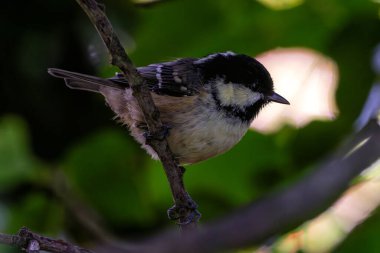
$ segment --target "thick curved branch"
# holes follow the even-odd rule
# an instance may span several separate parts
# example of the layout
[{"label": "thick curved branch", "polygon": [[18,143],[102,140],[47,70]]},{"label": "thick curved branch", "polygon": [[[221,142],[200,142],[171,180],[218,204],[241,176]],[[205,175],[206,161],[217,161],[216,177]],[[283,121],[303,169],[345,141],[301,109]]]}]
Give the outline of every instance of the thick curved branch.
[{"label": "thick curved branch", "polygon": [[[154,252],[163,252],[167,253],[174,252],[188,253],[193,252],[218,252],[223,249],[239,248],[250,245],[263,243],[267,239],[277,235],[297,226],[310,219],[331,205],[336,198],[349,186],[351,180],[373,163],[380,158],[380,128],[378,120],[371,120],[367,126],[354,136],[352,140],[341,147],[331,158],[327,160],[316,170],[297,184],[278,193],[258,201],[217,222],[204,226],[202,230],[189,233],[179,239],[178,235],[173,233],[157,236],[147,243]],[[145,250],[141,252],[150,252]]]},{"label": "thick curved branch", "polygon": [[184,188],[182,168],[178,166],[178,164],[170,149],[167,141],[163,136],[164,127],[159,117],[159,112],[154,104],[151,96],[144,79],[141,76],[126,53],[103,10],[95,0],[76,0],[88,16],[97,30],[108,50],[111,59],[111,63],[119,68],[128,80],[133,91],[133,95],[137,101],[144,115],[151,137],[149,144],[157,153],[163,165],[167,177],[169,181],[175,204],[174,209],[178,209],[181,213],[178,217],[179,223],[183,229],[194,228],[197,221],[195,217],[198,213],[196,209],[196,205]]},{"label": "thick curved branch", "polygon": [[[161,253],[190,253],[195,252],[199,253],[214,252],[256,244],[260,244],[267,239],[293,228],[310,219],[328,207],[349,185],[353,178],[380,158],[380,124],[378,120],[372,120],[361,131],[357,133],[331,157],[319,166],[314,172],[294,186],[256,202],[237,211],[233,214],[209,225],[205,225],[200,231],[194,230],[179,236],[175,231],[159,235],[129,249],[108,245],[97,249],[96,252],[119,253],[146,253],[150,252]],[[35,234],[24,228],[20,230],[19,235],[10,235],[0,234],[0,243],[15,246],[26,249],[31,242],[37,242],[41,250],[52,252],[85,253],[91,253],[92,251],[80,248],[63,241],[48,238]]]}]

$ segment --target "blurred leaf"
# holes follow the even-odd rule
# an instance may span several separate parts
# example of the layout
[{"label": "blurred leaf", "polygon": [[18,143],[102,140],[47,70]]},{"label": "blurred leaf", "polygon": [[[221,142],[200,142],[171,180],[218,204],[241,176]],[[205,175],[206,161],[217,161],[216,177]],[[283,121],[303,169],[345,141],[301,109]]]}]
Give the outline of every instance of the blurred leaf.
[{"label": "blurred leaf", "polygon": [[[289,162],[287,156],[272,137],[259,135],[255,133],[249,132],[241,142],[228,152],[215,158],[193,165],[186,167],[185,182],[188,191],[199,205],[201,211],[206,209],[208,211],[203,216],[204,220],[221,214],[229,209],[250,201],[254,198],[273,188],[286,177],[286,171],[283,165]],[[167,205],[171,203],[170,190],[162,168],[160,164],[156,162],[151,162],[149,170],[149,177],[150,195],[160,204],[164,203]]]},{"label": "blurred leaf", "polygon": [[148,225],[148,220],[152,218],[152,210],[149,205],[151,196],[145,192],[145,187],[143,178],[145,173],[144,164],[145,157],[140,149],[136,147],[135,143],[131,142],[127,132],[122,132],[114,130],[105,130],[87,138],[70,150],[64,162],[64,166],[69,178],[80,192],[101,214],[106,219],[110,221],[113,225],[130,224]]},{"label": "blurred leaf", "polygon": [[22,227],[26,226],[32,230],[38,232],[40,231],[46,234],[54,234],[58,233],[61,229],[63,225],[63,209],[61,205],[44,194],[42,193],[30,193],[24,197],[21,201],[9,205],[9,209],[10,215],[7,230],[13,233]]},{"label": "blurred leaf", "polygon": [[153,8],[139,9],[140,19],[135,34],[136,50],[132,54],[138,65],[142,65],[187,56],[198,57],[214,52],[231,50],[251,55],[255,55],[266,50],[286,46],[292,47],[300,45],[324,52],[328,49],[330,40],[337,30],[341,29],[354,12],[362,12],[370,10],[375,5],[365,1],[351,1],[342,3],[338,1],[325,1],[311,0],[296,8],[286,11],[278,12],[264,7],[256,1],[234,1],[233,4],[228,0],[213,1],[193,0],[185,0],[181,1],[170,1],[165,4],[159,4]]},{"label": "blurred leaf", "polygon": [[[0,119],[0,192],[4,194],[13,194],[5,192],[24,183],[38,184],[50,183],[46,180],[48,175],[44,165],[33,156],[31,151],[26,125],[20,118],[13,116],[7,116]],[[29,188],[25,189],[21,186],[21,190],[29,193],[17,196],[17,192],[13,195],[9,195],[10,201],[0,209],[2,221],[0,225],[3,229],[14,233],[23,226],[27,226],[34,230],[51,233],[55,233],[62,228],[62,219],[63,215],[61,206],[40,191],[33,191],[27,192]],[[27,188],[31,185],[25,184]],[[35,190],[40,190],[37,186]]]},{"label": "blurred leaf", "polygon": [[5,253],[20,253],[20,250],[16,248],[6,245],[0,245],[0,252]]},{"label": "blurred leaf", "polygon": [[20,118],[12,116],[8,116],[0,119],[0,191],[4,191],[17,184],[31,179],[37,173],[37,169],[40,165],[37,161],[31,154],[25,123]]}]

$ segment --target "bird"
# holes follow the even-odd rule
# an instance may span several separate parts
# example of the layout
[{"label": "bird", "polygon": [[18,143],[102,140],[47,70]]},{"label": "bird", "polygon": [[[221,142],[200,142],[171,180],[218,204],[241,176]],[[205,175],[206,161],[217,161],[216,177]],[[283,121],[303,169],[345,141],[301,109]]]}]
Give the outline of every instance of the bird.
[{"label": "bird", "polygon": [[[169,129],[166,137],[170,148],[180,165],[184,165],[197,163],[224,153],[229,150],[239,142],[248,130],[252,122],[262,108],[271,102],[290,104],[286,99],[274,91],[274,85],[270,73],[256,58],[228,51],[227,52],[215,53],[199,58],[182,58],[171,61],[153,64],[137,68],[138,72],[145,80],[160,115],[161,122]],[[159,159],[157,154],[147,142],[148,130],[143,114],[134,97],[126,77],[119,73],[109,78],[104,78],[78,73],[56,68],[49,68],[48,73],[55,77],[62,78],[69,88],[90,91],[102,94],[118,120],[129,128],[131,134],[154,159]]]}]

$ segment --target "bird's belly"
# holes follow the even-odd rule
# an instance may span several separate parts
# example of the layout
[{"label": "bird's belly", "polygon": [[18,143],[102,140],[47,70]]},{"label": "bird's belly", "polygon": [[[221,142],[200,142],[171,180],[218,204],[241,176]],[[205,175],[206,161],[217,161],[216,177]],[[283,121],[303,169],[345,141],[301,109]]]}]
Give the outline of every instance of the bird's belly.
[{"label": "bird's belly", "polygon": [[199,162],[223,153],[232,148],[241,139],[248,129],[249,125],[238,121],[228,120],[224,120],[224,116],[219,113],[208,109],[201,113],[190,112],[180,116],[182,119],[184,116],[187,120],[181,124],[173,126],[169,133],[168,139],[169,145],[181,164],[189,164]]}]

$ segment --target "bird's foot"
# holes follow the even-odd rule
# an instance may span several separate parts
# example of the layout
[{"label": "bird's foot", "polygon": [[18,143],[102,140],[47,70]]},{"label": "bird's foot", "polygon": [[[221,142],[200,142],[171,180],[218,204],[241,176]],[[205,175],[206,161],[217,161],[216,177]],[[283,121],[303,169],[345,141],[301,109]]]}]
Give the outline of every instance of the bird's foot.
[{"label": "bird's foot", "polygon": [[199,222],[197,221],[201,218],[201,214],[197,209],[197,204],[189,197],[183,202],[185,203],[176,204],[172,207],[168,209],[167,213],[170,220],[176,220],[178,225],[185,225],[189,224],[193,222]]},{"label": "bird's foot", "polygon": [[147,130],[144,134],[145,139],[146,137],[146,143],[149,143],[154,140],[162,141],[163,140],[169,135],[171,127],[170,129],[170,127],[166,125],[162,125],[161,129],[156,132],[152,133],[148,131]]}]

